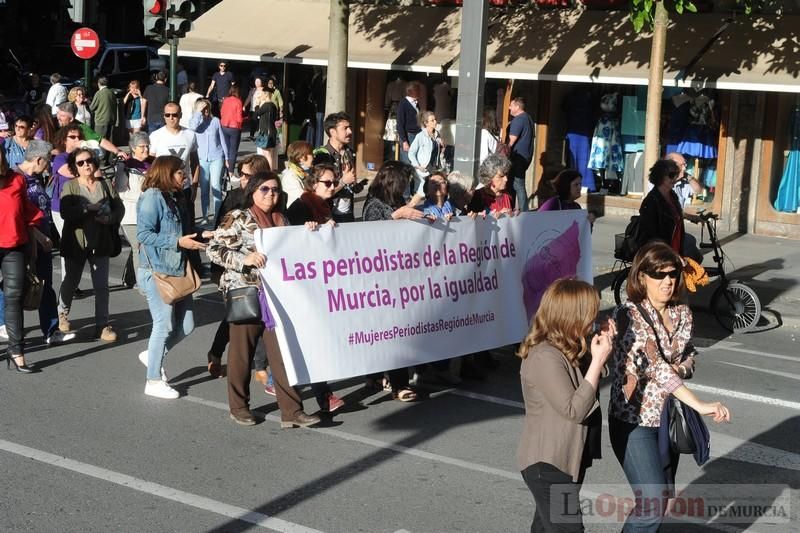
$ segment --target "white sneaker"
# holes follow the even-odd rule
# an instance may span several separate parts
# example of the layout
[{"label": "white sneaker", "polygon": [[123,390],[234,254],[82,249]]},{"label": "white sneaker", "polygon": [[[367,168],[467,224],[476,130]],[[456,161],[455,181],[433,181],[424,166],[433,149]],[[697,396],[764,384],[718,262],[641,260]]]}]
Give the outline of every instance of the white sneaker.
[{"label": "white sneaker", "polygon": [[[138,354],[138,358],[142,364],[146,367],[148,366],[148,351],[146,350]],[[169,381],[164,369],[162,365],[161,369],[161,377],[162,381],[166,383]]]},{"label": "white sneaker", "polygon": [[51,345],[60,344],[64,342],[72,340],[76,337],[76,333],[70,332],[65,333],[59,330],[55,330],[46,340],[46,344]]},{"label": "white sneaker", "polygon": [[7,340],[9,339],[5,324],[2,325],[0,325],[0,339]]},{"label": "white sneaker", "polygon": [[163,399],[176,399],[180,397],[179,393],[165,382],[160,380],[147,380],[144,392],[146,395]]}]

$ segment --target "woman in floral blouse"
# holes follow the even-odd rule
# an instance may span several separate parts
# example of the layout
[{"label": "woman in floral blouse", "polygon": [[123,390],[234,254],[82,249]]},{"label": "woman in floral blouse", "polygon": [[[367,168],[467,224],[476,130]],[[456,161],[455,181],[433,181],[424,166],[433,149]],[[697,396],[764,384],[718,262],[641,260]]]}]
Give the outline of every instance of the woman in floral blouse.
[{"label": "woman in floral blouse", "polygon": [[[702,415],[712,416],[715,422],[730,421],[730,410],[721,403],[700,401],[682,382],[693,374],[696,351],[691,341],[693,321],[689,306],[679,302],[682,260],[666,243],[658,241],[643,246],[634,259],[627,285],[628,301],[614,311],[618,332],[614,345],[610,407],[610,435],[612,447],[637,498],[636,507],[629,516],[623,531],[658,531],[666,508],[669,486],[673,484],[678,460],[677,454],[672,454],[669,465],[661,463],[658,438],[664,404],[670,394]],[[649,325],[642,312],[646,313],[655,328]]]}]

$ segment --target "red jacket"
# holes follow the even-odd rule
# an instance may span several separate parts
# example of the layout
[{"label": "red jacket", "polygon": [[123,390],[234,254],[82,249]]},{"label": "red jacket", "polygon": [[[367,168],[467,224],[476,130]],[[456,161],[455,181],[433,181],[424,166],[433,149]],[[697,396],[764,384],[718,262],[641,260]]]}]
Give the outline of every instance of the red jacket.
[{"label": "red jacket", "polygon": [[15,248],[28,242],[28,228],[37,225],[44,217],[44,213],[29,200],[27,193],[25,177],[16,172],[10,172],[6,177],[6,185],[0,188],[0,248]]},{"label": "red jacket", "polygon": [[241,129],[243,121],[243,104],[240,98],[232,96],[224,97],[220,110],[220,119],[222,127]]}]

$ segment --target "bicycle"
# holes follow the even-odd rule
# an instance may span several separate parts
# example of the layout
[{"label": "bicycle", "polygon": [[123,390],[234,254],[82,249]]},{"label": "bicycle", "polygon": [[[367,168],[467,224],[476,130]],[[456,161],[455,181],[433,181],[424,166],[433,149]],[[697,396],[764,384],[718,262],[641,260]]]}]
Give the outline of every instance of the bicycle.
[{"label": "bicycle", "polygon": [[[734,333],[745,333],[753,330],[761,317],[761,304],[758,296],[752,288],[737,280],[728,279],[725,270],[725,255],[717,235],[717,223],[719,216],[713,213],[700,210],[697,216],[701,225],[701,235],[700,248],[713,250],[712,258],[716,266],[705,268],[709,277],[718,279],[720,283],[712,295],[711,302],[711,310],[720,324],[726,329]],[[621,263],[622,267],[618,272],[611,285],[616,304],[620,306],[624,294],[631,265],[630,261],[618,255],[615,250],[615,270]],[[704,243],[704,236],[707,232],[709,241]]]}]

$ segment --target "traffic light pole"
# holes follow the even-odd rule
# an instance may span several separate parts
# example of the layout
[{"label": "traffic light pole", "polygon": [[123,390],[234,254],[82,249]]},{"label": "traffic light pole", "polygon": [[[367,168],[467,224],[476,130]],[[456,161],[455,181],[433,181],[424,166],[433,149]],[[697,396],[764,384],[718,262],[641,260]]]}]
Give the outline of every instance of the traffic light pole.
[{"label": "traffic light pole", "polygon": [[91,70],[91,60],[84,60],[84,74],[86,97],[91,96],[93,93],[92,89]]},{"label": "traffic light pole", "polygon": [[178,38],[173,35],[170,39],[170,75],[169,88],[170,100],[177,101],[177,60]]}]

